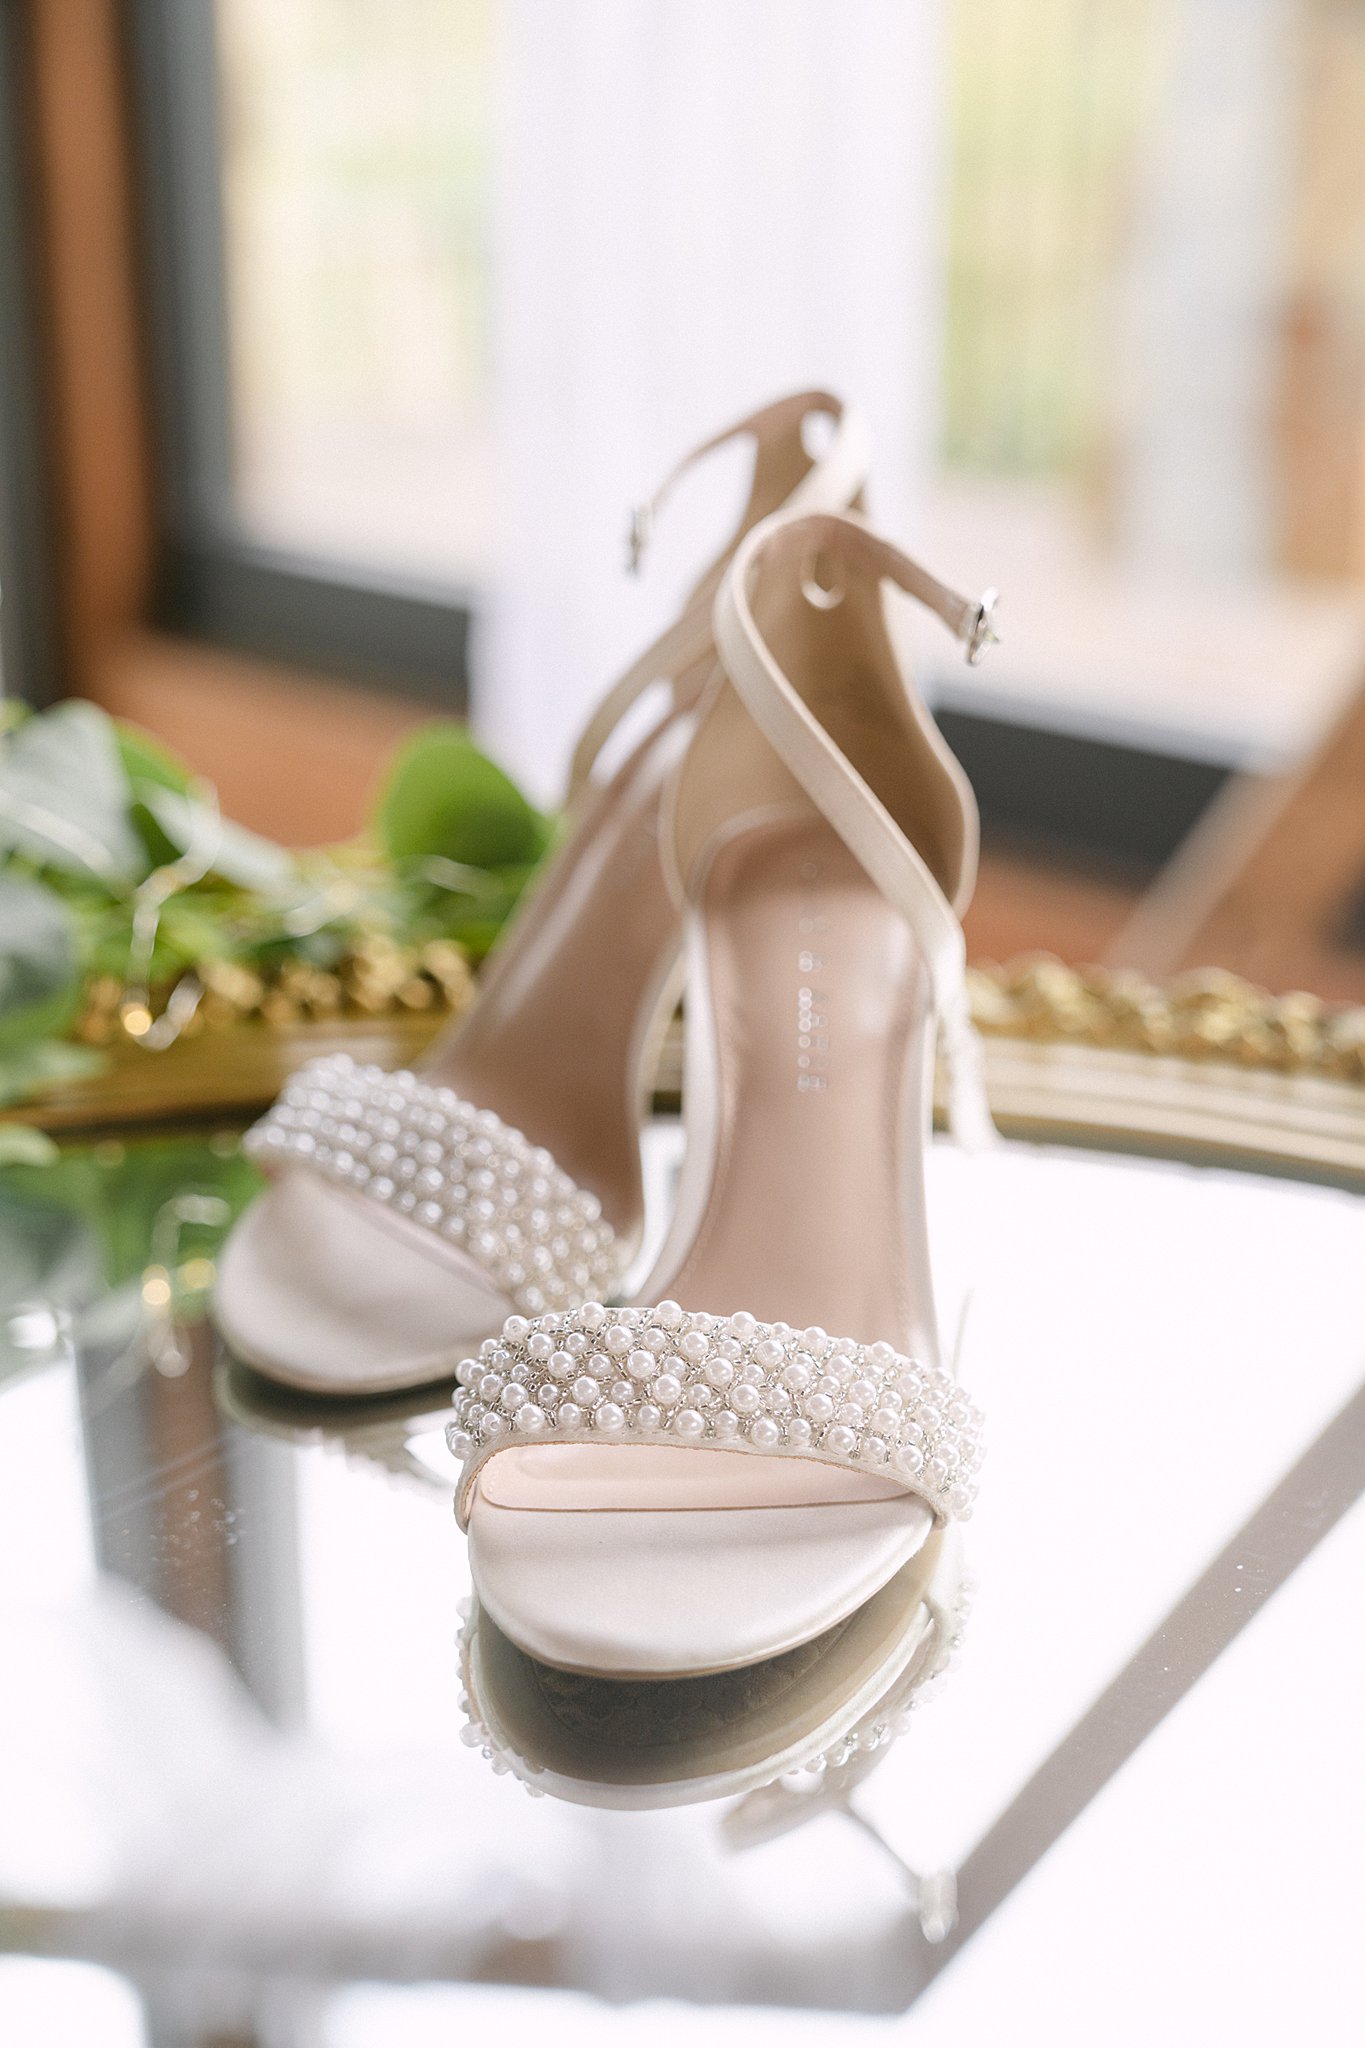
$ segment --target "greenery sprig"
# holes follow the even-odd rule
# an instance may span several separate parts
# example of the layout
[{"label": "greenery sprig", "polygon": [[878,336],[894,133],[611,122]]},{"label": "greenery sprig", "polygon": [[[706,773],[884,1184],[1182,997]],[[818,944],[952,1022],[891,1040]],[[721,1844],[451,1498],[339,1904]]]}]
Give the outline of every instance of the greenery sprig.
[{"label": "greenery sprig", "polygon": [[488,949],[550,844],[554,827],[454,721],[434,720],[403,741],[384,771],[368,827],[352,842],[322,849],[288,850],[221,817],[214,790],[146,733],[74,699],[39,714],[0,704],[0,1105],[27,1099],[99,1067],[106,1046],[126,1038],[154,1052],[181,1036],[251,1014],[271,1023],[293,1017],[463,1000],[469,969]]}]

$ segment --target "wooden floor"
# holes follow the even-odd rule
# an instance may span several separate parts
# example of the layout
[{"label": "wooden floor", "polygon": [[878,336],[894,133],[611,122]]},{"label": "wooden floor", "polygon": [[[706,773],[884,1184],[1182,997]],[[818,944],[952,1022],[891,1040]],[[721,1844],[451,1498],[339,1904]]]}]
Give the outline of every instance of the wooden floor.
[{"label": "wooden floor", "polygon": [[1028,952],[1047,951],[1078,965],[1102,961],[1141,898],[1138,884],[1091,877],[1080,870],[1045,858],[988,848],[983,851],[976,893],[964,921],[970,958],[1003,962]]}]

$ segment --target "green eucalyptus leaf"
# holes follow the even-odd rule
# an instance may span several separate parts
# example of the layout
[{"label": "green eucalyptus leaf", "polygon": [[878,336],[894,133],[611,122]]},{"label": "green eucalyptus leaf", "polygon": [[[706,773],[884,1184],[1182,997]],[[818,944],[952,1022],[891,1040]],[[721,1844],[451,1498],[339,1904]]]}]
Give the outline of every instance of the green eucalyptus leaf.
[{"label": "green eucalyptus leaf", "polygon": [[194,778],[190,770],[152,735],[141,728],[123,721],[115,721],[115,739],[125,776],[136,793],[145,784],[173,791],[183,796],[191,792]]},{"label": "green eucalyptus leaf", "polygon": [[64,1083],[85,1078],[102,1070],[107,1063],[104,1056],[90,1048],[51,1038],[0,1052],[0,1107],[26,1100]]},{"label": "green eucalyptus leaf", "polygon": [[463,724],[443,720],[419,729],[400,749],[391,766],[376,808],[375,823],[383,848],[395,863],[435,856],[470,867],[485,868],[538,860],[548,841],[549,825],[502,770],[476,747]]},{"label": "green eucalyptus leaf", "polygon": [[209,848],[211,872],[241,888],[266,894],[293,887],[298,877],[293,856],[277,844],[219,817],[198,799],[168,788],[145,788],[143,802],[175,851],[175,858],[192,846]]},{"label": "green eucalyptus leaf", "polygon": [[73,700],[31,717],[0,737],[0,853],[19,852],[45,867],[80,875],[93,874],[116,893],[147,872],[147,854],[130,816],[130,794],[112,721],[94,705]]},{"label": "green eucalyptus leaf", "polygon": [[55,1162],[60,1156],[56,1143],[45,1133],[30,1125],[18,1123],[0,1123],[0,1167],[12,1165],[46,1166]]},{"label": "green eucalyptus leaf", "polygon": [[72,915],[60,897],[40,881],[20,874],[0,872],[0,1049],[50,1035],[68,1023],[77,1005],[80,983],[76,934]]}]

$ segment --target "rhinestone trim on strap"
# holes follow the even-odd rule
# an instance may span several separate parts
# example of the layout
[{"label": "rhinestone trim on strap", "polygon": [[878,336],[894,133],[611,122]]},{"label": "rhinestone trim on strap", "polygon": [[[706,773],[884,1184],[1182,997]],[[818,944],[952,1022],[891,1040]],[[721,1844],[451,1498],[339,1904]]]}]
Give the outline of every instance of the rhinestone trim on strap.
[{"label": "rhinestone trim on strap", "polygon": [[642,1439],[771,1455],[794,1455],[897,1478],[929,1504],[940,1521],[970,1517],[981,1454],[981,1414],[944,1369],[911,1359],[884,1342],[865,1345],[812,1328],[797,1332],[785,1323],[766,1324],[743,1312],[726,1317],[690,1312],[667,1300],[653,1308],[609,1308],[591,1301],[566,1314],[508,1318],[500,1338],[485,1340],[479,1356],[461,1361],[446,1441],[463,1466],[458,1507],[465,1516],[474,1473],[508,1441]]},{"label": "rhinestone trim on strap", "polygon": [[394,1209],[468,1253],[518,1307],[532,1315],[613,1290],[625,1265],[625,1253],[597,1200],[557,1167],[552,1155],[496,1116],[403,1069],[390,1073],[339,1054],[310,1061],[295,1074],[270,1112],[245,1135],[244,1151],[261,1166],[303,1165]]}]

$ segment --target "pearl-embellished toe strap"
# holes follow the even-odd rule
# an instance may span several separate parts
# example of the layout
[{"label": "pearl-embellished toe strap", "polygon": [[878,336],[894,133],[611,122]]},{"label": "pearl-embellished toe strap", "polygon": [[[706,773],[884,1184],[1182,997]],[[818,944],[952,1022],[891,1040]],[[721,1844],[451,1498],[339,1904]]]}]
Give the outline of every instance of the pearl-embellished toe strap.
[{"label": "pearl-embellished toe strap", "polygon": [[532,1314],[613,1290],[628,1255],[591,1193],[578,1187],[549,1154],[494,1115],[404,1069],[390,1073],[339,1054],[310,1061],[294,1075],[275,1106],[243,1139],[246,1154],[265,1169],[302,1165],[403,1215],[471,1256],[518,1307]]},{"label": "pearl-embellished toe strap", "polygon": [[610,1309],[592,1301],[566,1313],[509,1318],[500,1337],[485,1341],[479,1357],[461,1361],[447,1441],[462,1466],[457,1506],[462,1523],[467,1520],[474,1478],[483,1463],[510,1445],[545,1442],[624,1440],[799,1457],[896,1478],[929,1505],[940,1523],[970,1516],[981,1457],[981,1414],[944,1369],[904,1356],[887,1342],[865,1345],[818,1330],[763,1323],[746,1313],[723,1316],[687,1312],[676,1304]]}]

